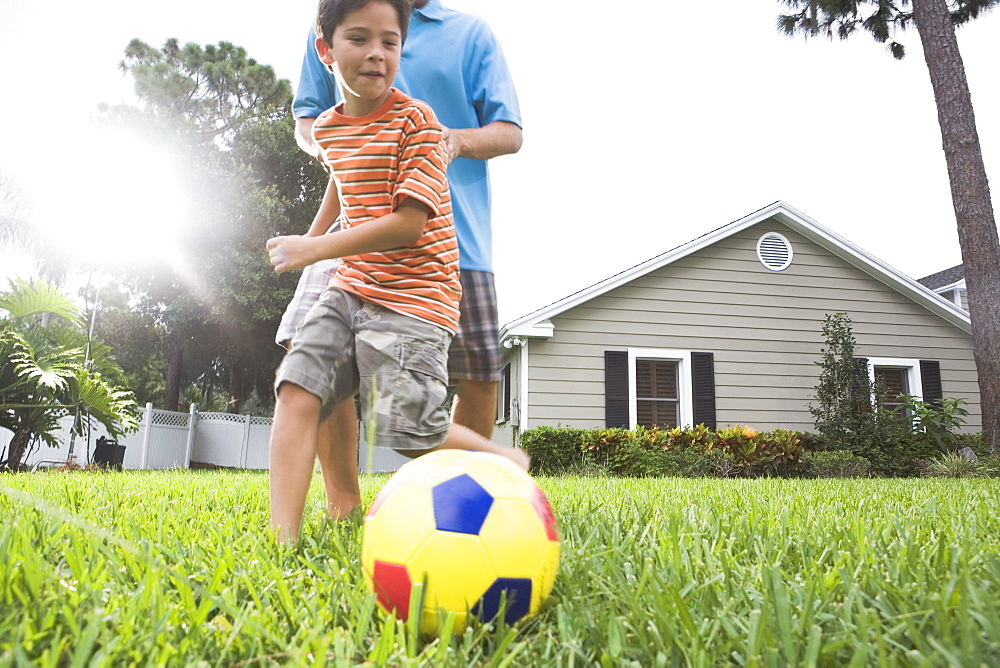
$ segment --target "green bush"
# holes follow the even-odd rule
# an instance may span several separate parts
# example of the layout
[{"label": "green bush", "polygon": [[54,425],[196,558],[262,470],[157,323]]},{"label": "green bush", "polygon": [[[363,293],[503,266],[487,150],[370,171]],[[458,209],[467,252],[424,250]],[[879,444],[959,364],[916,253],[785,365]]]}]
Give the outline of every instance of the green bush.
[{"label": "green bush", "polygon": [[537,474],[560,474],[585,462],[583,449],[584,437],[591,430],[543,426],[521,432],[520,445],[532,459],[531,472]]},{"label": "green bush", "polygon": [[1000,476],[1000,456],[991,454],[980,458],[979,462],[981,471],[984,477],[995,478]]},{"label": "green bush", "polygon": [[928,477],[953,478],[973,478],[984,477],[986,473],[981,463],[956,452],[938,456],[930,460],[925,468],[924,475]]},{"label": "green bush", "polygon": [[811,435],[784,430],[760,434],[748,427],[736,427],[715,431],[700,425],[691,428],[660,429],[640,427],[633,431],[621,428],[583,430],[541,427],[522,433],[521,444],[532,458],[532,472],[554,474],[577,474],[582,470],[593,471],[596,466],[609,475],[628,477],[680,476],[685,477],[756,477],[775,476],[792,477],[806,474],[805,456],[809,451]]},{"label": "green bush", "polygon": [[769,432],[758,432],[749,427],[736,426],[718,431],[711,448],[729,456],[736,469],[736,474],[742,477],[795,477],[805,474],[806,439],[797,432],[780,429]]},{"label": "green bush", "polygon": [[817,478],[852,478],[869,477],[871,469],[871,462],[864,458],[853,454],[848,451],[833,451],[812,452],[806,456],[807,469],[810,475]]},{"label": "green bush", "polygon": [[715,451],[701,452],[690,449],[664,450],[661,455],[663,475],[668,476],[691,478],[704,477],[725,477],[720,470],[719,461],[724,458],[725,454]]},{"label": "green bush", "polygon": [[666,475],[660,452],[663,439],[659,429],[639,429],[634,432],[623,428],[593,429],[584,434],[584,449],[590,462],[600,466],[613,475],[627,477],[650,477]]},{"label": "green bush", "polygon": [[958,449],[963,438],[956,433],[963,423],[968,412],[959,398],[945,398],[931,402],[923,402],[910,395],[897,395],[902,404],[895,412],[885,408],[886,388],[870,381],[865,365],[855,355],[856,340],[853,335],[850,317],[845,313],[827,314],[822,331],[826,343],[818,365],[821,369],[819,381],[815,389],[815,402],[809,405],[818,435],[815,450],[845,450],[870,461],[872,474],[891,477],[920,475],[928,460]]}]

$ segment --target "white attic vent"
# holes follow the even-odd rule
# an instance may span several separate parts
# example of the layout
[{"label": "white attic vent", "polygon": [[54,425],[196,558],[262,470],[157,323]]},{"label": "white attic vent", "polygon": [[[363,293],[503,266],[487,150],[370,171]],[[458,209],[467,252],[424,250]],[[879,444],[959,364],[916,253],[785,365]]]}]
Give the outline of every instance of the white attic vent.
[{"label": "white attic vent", "polygon": [[767,268],[773,271],[782,271],[792,263],[793,253],[790,242],[781,234],[770,232],[765,234],[757,242],[757,255],[761,263]]}]

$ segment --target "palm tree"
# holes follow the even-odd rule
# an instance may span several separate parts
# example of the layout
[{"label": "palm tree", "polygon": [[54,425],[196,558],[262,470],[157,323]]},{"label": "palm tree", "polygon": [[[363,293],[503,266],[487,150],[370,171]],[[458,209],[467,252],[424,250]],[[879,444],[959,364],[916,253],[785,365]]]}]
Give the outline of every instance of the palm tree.
[{"label": "palm tree", "polygon": [[889,51],[897,60],[904,57],[906,48],[892,36],[913,23],[920,38],[936,102],[966,278],[975,357],[978,372],[983,424],[993,450],[1000,450],[1000,243],[968,84],[954,29],[998,4],[1000,0],[827,0],[779,0],[783,5],[799,13],[778,16],[778,29],[788,35],[823,36],[846,39],[860,29],[869,32],[876,41],[888,44]]},{"label": "palm tree", "polygon": [[[32,441],[39,438],[49,445],[57,445],[54,435],[59,419],[78,410],[85,412],[104,425],[113,437],[138,430],[138,407],[131,393],[110,382],[104,375],[118,376],[121,372],[107,354],[110,350],[101,345],[93,346],[87,359],[87,332],[79,309],[52,283],[11,281],[9,291],[0,293],[0,306],[7,314],[0,323],[0,424],[14,433],[2,466],[18,468]],[[43,314],[53,314],[47,326],[40,326],[39,317]]]}]

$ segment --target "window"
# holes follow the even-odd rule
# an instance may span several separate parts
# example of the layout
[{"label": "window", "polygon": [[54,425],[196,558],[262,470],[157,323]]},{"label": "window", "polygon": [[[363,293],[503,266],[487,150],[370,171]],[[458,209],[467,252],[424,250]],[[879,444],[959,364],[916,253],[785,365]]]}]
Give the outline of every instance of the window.
[{"label": "window", "polygon": [[658,426],[663,427],[677,427],[679,402],[678,381],[677,377],[679,363],[674,360],[638,359],[635,366],[636,386],[636,424],[648,427]]},{"label": "window", "polygon": [[691,425],[693,412],[691,394],[691,352],[654,349],[630,349],[628,353],[629,395],[629,425],[669,427]]},{"label": "window", "polygon": [[896,398],[900,394],[914,395],[919,400],[923,400],[923,390],[921,376],[921,364],[919,360],[913,359],[889,358],[870,358],[868,362],[868,373],[870,381],[874,383],[882,394],[878,399],[883,407],[893,411],[904,403]]},{"label": "window", "polygon": [[906,367],[876,366],[873,369],[874,380],[878,394],[878,403],[885,409],[896,413],[901,417],[905,414],[899,409],[906,405],[898,397],[902,394],[909,394],[908,374]]},{"label": "window", "polygon": [[509,363],[503,367],[501,378],[498,382],[497,403],[497,415],[496,424],[506,423],[510,420],[511,412],[511,364]]}]

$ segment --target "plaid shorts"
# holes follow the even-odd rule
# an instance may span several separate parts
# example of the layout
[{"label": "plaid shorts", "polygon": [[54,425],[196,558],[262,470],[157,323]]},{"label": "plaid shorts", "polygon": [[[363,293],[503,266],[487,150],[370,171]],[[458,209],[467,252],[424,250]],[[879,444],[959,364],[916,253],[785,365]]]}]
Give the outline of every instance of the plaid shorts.
[{"label": "plaid shorts", "polygon": [[[308,266],[303,269],[293,297],[282,317],[274,340],[278,345],[283,347],[294,338],[302,326],[309,311],[319,300],[330,283],[340,264],[340,259],[332,259],[318,262]],[[327,233],[333,233],[340,230],[342,221],[338,218]]]},{"label": "plaid shorts", "polygon": [[462,293],[460,304],[460,317],[458,330],[449,350],[448,370],[450,383],[460,380],[487,381],[491,382],[499,380],[501,364],[498,313],[494,276],[491,272],[462,270],[460,274]]},{"label": "plaid shorts", "polygon": [[[448,353],[449,382],[453,384],[459,380],[467,380],[493,382],[499,380],[501,361],[498,315],[494,276],[491,272],[463,270],[460,274],[462,290],[459,327]],[[325,260],[304,268],[292,300],[287,307],[276,335],[276,343],[283,345],[294,338],[309,312],[323,294],[337,270],[340,260]]]},{"label": "plaid shorts", "polygon": [[322,401],[321,417],[325,418],[338,404],[358,394],[361,401],[362,420],[375,426],[373,442],[414,456],[442,444],[450,425],[450,414],[444,403],[447,392],[446,351],[452,337],[445,329],[366,301],[343,290],[331,289],[326,291],[307,317],[276,374],[275,387],[276,393],[283,382],[290,382],[317,396]]}]

